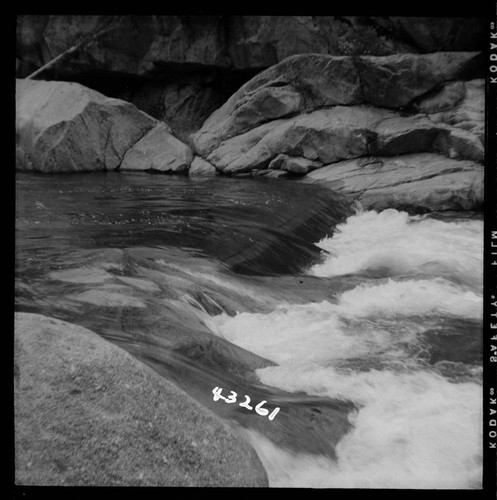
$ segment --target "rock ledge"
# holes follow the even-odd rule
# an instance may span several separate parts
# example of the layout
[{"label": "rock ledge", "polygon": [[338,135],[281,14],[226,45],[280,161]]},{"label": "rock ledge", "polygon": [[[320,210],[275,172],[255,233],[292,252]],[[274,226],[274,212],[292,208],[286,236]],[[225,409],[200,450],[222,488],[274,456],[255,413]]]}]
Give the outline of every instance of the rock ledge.
[{"label": "rock ledge", "polygon": [[235,434],[233,430],[194,400],[121,349],[82,327],[36,314],[15,313],[15,477],[17,485],[155,486],[232,487],[264,487],[268,485],[267,475],[255,451]]}]

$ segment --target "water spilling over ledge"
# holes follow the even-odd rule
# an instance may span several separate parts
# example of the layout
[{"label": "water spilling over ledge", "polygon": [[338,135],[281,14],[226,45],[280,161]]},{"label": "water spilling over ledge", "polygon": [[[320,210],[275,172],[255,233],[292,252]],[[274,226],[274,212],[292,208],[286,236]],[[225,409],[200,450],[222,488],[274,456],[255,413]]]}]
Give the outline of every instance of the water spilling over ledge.
[{"label": "water spilling over ledge", "polygon": [[[316,186],[270,180],[196,179],[110,173],[51,177],[17,174],[16,309],[57,318],[86,327],[125,350],[227,422],[252,444],[265,466],[271,486],[478,488],[480,469],[479,441],[480,423],[481,249],[482,220],[455,213],[447,217],[413,216],[395,210],[356,212],[339,198]],[[251,410],[213,398],[213,388],[221,387],[226,397],[231,391],[280,410],[272,422]]]}]

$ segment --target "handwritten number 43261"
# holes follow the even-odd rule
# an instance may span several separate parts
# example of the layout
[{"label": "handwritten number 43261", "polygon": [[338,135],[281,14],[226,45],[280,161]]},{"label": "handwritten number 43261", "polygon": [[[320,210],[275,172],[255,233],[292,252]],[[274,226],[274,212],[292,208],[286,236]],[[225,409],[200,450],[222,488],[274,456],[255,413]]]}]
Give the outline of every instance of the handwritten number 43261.
[{"label": "handwritten number 43261", "polygon": [[[222,388],[216,387],[211,391],[214,395],[213,400],[217,401],[222,398],[226,403],[231,404],[237,402],[237,393],[231,390],[231,394],[227,397],[221,395]],[[273,420],[281,408],[277,407],[270,414],[268,409],[264,408],[263,409],[263,405],[268,402],[264,400],[255,406],[255,410],[257,414],[264,416],[269,415],[268,418],[269,420]],[[238,405],[253,411],[254,408],[249,404],[251,400],[248,395],[244,395],[245,399],[246,400]]]}]

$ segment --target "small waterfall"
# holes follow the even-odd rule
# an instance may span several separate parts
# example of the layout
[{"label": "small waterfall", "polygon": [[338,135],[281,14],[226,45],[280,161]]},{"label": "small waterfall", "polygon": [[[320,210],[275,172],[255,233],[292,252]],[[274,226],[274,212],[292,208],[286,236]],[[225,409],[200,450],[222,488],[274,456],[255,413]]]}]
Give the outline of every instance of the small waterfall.
[{"label": "small waterfall", "polygon": [[[345,488],[478,488],[481,484],[481,420],[482,219],[461,214],[413,215],[392,209],[379,212],[354,210],[315,186],[264,179],[220,179],[199,181],[165,176],[99,174],[50,177],[20,174],[17,180],[18,199],[16,229],[16,310],[43,314],[83,325],[122,347],[163,376],[171,380],[234,427],[253,444],[268,472],[271,486]],[[264,401],[268,410],[280,409],[272,420],[239,404],[246,395],[255,405]],[[236,405],[212,395],[217,386],[225,396],[237,393]]]}]

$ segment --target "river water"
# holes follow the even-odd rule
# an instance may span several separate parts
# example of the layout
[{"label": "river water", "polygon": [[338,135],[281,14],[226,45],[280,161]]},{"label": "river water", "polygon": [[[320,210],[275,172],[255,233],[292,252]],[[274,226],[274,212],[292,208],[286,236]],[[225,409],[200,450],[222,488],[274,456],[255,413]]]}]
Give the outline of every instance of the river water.
[{"label": "river water", "polygon": [[[16,181],[16,310],[40,313],[82,325],[120,346],[175,383],[230,424],[255,447],[268,473],[270,486],[346,488],[480,488],[482,467],[481,355],[482,298],[482,217],[474,213],[439,213],[416,216],[392,209],[379,212],[359,210],[318,186],[272,179],[198,179],[139,173],[72,174],[55,176],[18,173]],[[250,397],[249,408],[239,405]]]}]

